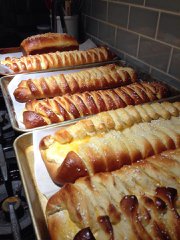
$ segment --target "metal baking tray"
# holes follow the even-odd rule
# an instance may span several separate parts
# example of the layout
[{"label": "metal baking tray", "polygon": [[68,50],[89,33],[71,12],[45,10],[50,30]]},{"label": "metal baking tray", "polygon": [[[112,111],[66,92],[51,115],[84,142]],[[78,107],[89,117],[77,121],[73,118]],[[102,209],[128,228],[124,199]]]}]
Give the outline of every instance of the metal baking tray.
[{"label": "metal baking tray", "polygon": [[[29,132],[30,133],[25,133],[19,136],[14,142],[13,147],[14,147],[18,165],[23,185],[26,196],[28,203],[33,224],[35,230],[36,238],[39,240],[50,239],[49,236],[46,219],[45,215],[45,211],[47,203],[47,199],[39,190],[36,183],[34,169],[34,163],[33,140],[33,133]],[[180,96],[179,96],[168,99],[171,102],[180,101]],[[50,125],[47,129],[53,128],[56,126]]]},{"label": "metal baking tray", "polygon": [[[7,75],[9,76],[4,76],[0,78],[0,84],[1,88],[4,98],[5,102],[8,112],[13,129],[19,132],[31,132],[35,129],[37,129],[37,128],[27,129],[23,129],[18,126],[18,123],[16,119],[16,116],[12,101],[8,91],[8,85],[15,75]],[[112,60],[112,61],[96,63],[92,64],[88,64],[69,68],[64,68],[58,69],[59,70],[61,71],[66,70],[79,70],[87,68],[91,68],[105,65],[110,64],[117,63],[115,64],[120,64],[120,60]],[[63,126],[67,124],[75,122],[80,119],[76,119],[72,120],[69,120],[65,122],[54,124],[52,125],[59,125]],[[31,74],[38,73],[40,72],[32,72],[27,74],[29,75],[29,78],[31,78]],[[41,129],[46,127],[48,126],[41,126],[43,127],[38,127],[38,129]],[[45,71],[48,72],[53,72],[52,68],[51,70]],[[57,68],[56,70],[53,71],[55,72],[57,71]],[[81,119],[84,118],[86,117],[81,117]],[[43,73],[45,73],[44,71]]]},{"label": "metal baking tray", "polygon": [[[50,240],[49,232],[48,231],[45,213],[47,203],[48,199],[41,193],[37,185],[35,177],[34,167],[34,163],[35,159],[34,160],[33,138],[33,134],[34,133],[30,132],[28,133],[24,133],[15,139],[13,145],[15,152],[16,157],[18,166],[20,173],[26,197],[28,204],[31,217],[36,237],[37,240]],[[49,129],[56,127],[53,125],[49,125],[48,128]],[[73,123],[69,123],[66,127],[71,125]],[[61,125],[60,128],[64,128]]]},{"label": "metal baking tray", "polygon": [[40,73],[49,72],[60,71],[76,69],[79,69],[91,67],[99,66],[107,64],[113,63],[118,60],[118,57],[115,57],[113,60],[97,62],[93,63],[79,65],[73,66],[62,67],[54,68],[45,69],[37,71],[26,71],[14,73],[9,73],[1,72],[0,70],[0,75],[5,76],[14,76],[18,74],[23,74]]},{"label": "metal baking tray", "polygon": [[[64,122],[58,123],[53,124],[39,127],[35,128],[27,129],[23,129],[19,127],[16,119],[16,115],[14,109],[11,98],[8,91],[8,85],[14,76],[5,76],[0,79],[0,84],[5,101],[9,116],[10,116],[11,126],[12,124],[13,129],[19,132],[31,132],[36,129],[42,129],[53,125],[54,126],[58,126],[56,125],[62,126],[66,126],[67,124],[71,124],[76,122],[80,119],[82,119],[90,116],[82,117],[77,119],[69,120]],[[161,101],[167,100],[168,101],[173,101],[175,97],[176,98],[176,100],[178,96],[180,100],[180,89],[175,88],[175,87],[165,83],[168,87],[170,91],[170,97],[164,99],[158,100]],[[154,81],[158,81],[154,79],[153,79],[148,75],[146,74],[138,73],[138,76],[139,80]],[[121,60],[117,60],[112,63],[115,63],[120,65],[124,65],[124,64]],[[95,67],[95,65],[91,66],[92,65],[88,65],[88,67]],[[107,63],[101,63],[101,65],[105,65]],[[159,79],[158,82],[161,82]]]},{"label": "metal baking tray", "polygon": [[12,101],[8,91],[8,85],[10,81],[11,81],[14,76],[5,76],[0,79],[0,84],[2,92],[5,102],[9,116],[11,123],[12,127],[15,131],[23,133],[27,132],[31,132],[36,129],[42,129],[48,127],[52,125],[54,126],[58,125],[65,126],[68,124],[73,123],[81,119],[86,118],[84,117],[83,117],[76,119],[66,121],[59,123],[57,123],[49,125],[38,127],[37,128],[25,129],[19,127],[16,117],[16,115]]},{"label": "metal baking tray", "polygon": [[45,209],[47,204],[47,200],[45,196],[38,190],[35,179],[34,172],[34,157],[33,148],[32,133],[25,133],[16,138],[16,139],[13,144],[21,177],[25,193],[29,208],[36,237],[37,240],[42,240],[46,239],[46,240],[50,239],[48,232],[45,214]]}]

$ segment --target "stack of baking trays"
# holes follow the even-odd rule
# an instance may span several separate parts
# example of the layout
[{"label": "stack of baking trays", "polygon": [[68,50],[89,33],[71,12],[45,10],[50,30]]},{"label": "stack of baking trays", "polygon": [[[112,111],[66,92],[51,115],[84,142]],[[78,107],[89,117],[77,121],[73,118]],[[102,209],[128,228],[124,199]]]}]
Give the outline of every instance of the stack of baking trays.
[{"label": "stack of baking trays", "polygon": [[[84,50],[74,50],[76,45],[72,51],[59,52],[42,54],[38,52],[19,58],[8,58],[0,63],[12,74],[1,78],[1,86],[8,110],[13,128],[22,134],[15,140],[14,145],[19,168],[30,210],[37,239],[95,239],[99,240],[112,239],[179,239],[180,233],[180,222],[179,218],[180,204],[180,113],[179,90],[168,85],[137,72],[131,67],[124,64],[106,47],[96,47]],[[31,47],[34,46],[39,35],[30,39]],[[48,35],[42,36],[48,39]]]}]

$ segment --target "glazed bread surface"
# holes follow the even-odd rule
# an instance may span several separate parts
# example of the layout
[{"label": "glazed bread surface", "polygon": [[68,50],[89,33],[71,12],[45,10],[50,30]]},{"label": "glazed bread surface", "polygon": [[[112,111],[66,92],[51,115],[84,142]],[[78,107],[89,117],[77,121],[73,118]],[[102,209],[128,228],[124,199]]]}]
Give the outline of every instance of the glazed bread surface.
[{"label": "glazed bread surface", "polygon": [[23,55],[31,55],[47,53],[52,52],[60,51],[77,50],[79,49],[79,45],[77,41],[74,37],[64,33],[65,34],[55,33],[46,33],[44,34],[40,34],[32,36],[29,37],[23,40],[20,45],[21,49],[22,49]]},{"label": "glazed bread surface", "polygon": [[61,52],[57,51],[53,53],[39,54],[33,55],[23,56],[19,58],[12,57],[12,58],[8,57],[4,59],[6,60],[1,60],[1,64],[6,66],[10,69],[15,73],[22,72],[28,72],[37,71],[55,68],[64,67],[68,67],[87,64],[106,61],[111,60],[114,58],[114,54],[111,53],[107,48],[103,47],[95,48],[94,48],[87,50],[82,51],[78,50]]},{"label": "glazed bread surface", "polygon": [[125,86],[113,89],[95,91],[72,94],[73,95],[68,94],[61,96],[55,97],[51,99],[49,98],[41,100],[33,100],[26,103],[25,109],[23,113],[23,122],[26,128],[33,128],[50,124],[55,123],[61,122],[91,115],[96,114],[100,112],[126,107],[128,105],[136,105],[156,100],[161,99],[168,96],[169,92],[167,87],[161,83],[155,82],[144,82],[140,83],[135,83]]},{"label": "glazed bread surface", "polygon": [[129,165],[137,161],[162,152],[163,151],[180,147],[180,117],[173,117],[169,120],[160,119],[142,123],[136,124],[129,128],[125,128],[123,131],[113,130],[103,133],[99,133],[93,136],[87,136],[82,139],[77,139],[65,144],[60,144],[57,132],[54,136],[50,135],[43,138],[40,143],[40,150],[42,158],[53,181],[57,184],[61,185],[68,182],[73,182],[80,177],[87,176],[91,176],[99,172],[107,172],[119,169],[124,165]]},{"label": "glazed bread surface", "polygon": [[141,239],[145,240],[162,239],[169,239],[178,240],[180,235],[180,176],[180,149],[167,151],[149,158],[144,161],[141,161],[130,166],[125,166],[119,170],[109,173],[101,173],[91,177],[80,178],[73,184],[67,184],[49,199],[46,210],[47,219],[49,232],[52,240],[80,240],[84,239],[109,240],[109,239],[116,240],[125,239],[132,240]]},{"label": "glazed bread surface", "polygon": [[153,103],[149,104],[149,103],[132,106],[132,105],[120,109],[112,110],[100,113],[86,119],[83,119],[74,124],[70,126],[56,131],[54,136],[57,141],[62,144],[70,143],[70,142],[78,140],[107,132],[111,130],[116,130],[120,131],[124,129],[132,126],[135,124],[142,122],[150,122],[157,119],[161,118],[166,119],[170,119],[172,116],[177,117],[180,115],[180,102],[176,102],[172,103],[168,102],[164,102],[160,103]]},{"label": "glazed bread surface", "polygon": [[113,64],[109,64],[104,66],[82,70],[81,71],[68,74],[63,74],[55,75],[47,77],[43,77],[35,79],[22,80],[17,87],[14,92],[15,99],[19,102],[25,102],[29,100],[46,98],[49,97],[61,96],[68,93],[73,94],[77,92],[81,92],[88,91],[103,89],[113,88],[129,84],[137,81],[137,75],[135,71],[131,68],[127,67],[121,67],[117,65]]}]

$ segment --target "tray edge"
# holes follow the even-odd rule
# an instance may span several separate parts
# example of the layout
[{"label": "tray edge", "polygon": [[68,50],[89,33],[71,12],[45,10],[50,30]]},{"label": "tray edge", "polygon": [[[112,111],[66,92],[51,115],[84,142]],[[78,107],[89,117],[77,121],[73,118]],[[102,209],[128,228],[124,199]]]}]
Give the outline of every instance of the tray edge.
[{"label": "tray edge", "polygon": [[[45,228],[42,230],[46,231],[42,233],[39,228],[37,224],[38,220],[36,218],[34,213],[32,199],[31,200],[31,195],[28,188],[25,175],[26,174],[24,171],[23,164],[26,164],[28,160],[25,153],[25,149],[22,149],[22,145],[21,147],[21,151],[23,151],[26,160],[21,159],[18,152],[19,150],[19,145],[18,147],[19,142],[23,140],[25,138],[30,138],[31,143],[32,145],[32,134],[30,131],[29,133],[25,133],[17,137],[14,142],[13,145],[15,152],[17,160],[18,167],[20,172],[20,174],[24,189],[30,212],[31,218],[33,225],[36,237],[39,240],[44,240],[44,234],[46,235],[46,239],[50,239],[45,218],[41,201],[39,197],[42,193],[38,192],[38,188],[36,188],[36,183],[31,171],[30,168],[29,163],[28,166],[29,172],[31,175],[31,185],[34,186],[34,194],[36,194],[38,199],[41,210],[41,225],[44,225]],[[31,146],[30,144],[29,147]]]}]

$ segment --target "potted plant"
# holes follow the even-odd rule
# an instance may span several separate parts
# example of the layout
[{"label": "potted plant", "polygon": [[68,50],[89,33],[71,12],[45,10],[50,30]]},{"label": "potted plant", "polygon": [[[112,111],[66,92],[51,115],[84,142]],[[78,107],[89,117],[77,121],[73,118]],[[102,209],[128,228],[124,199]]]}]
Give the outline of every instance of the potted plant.
[{"label": "potted plant", "polygon": [[83,2],[83,0],[45,0],[46,2],[46,6],[48,7],[52,21],[52,31],[57,32],[65,32],[77,38],[78,40],[78,35],[79,15]]},{"label": "potted plant", "polygon": [[64,3],[64,20],[66,31],[68,34],[72,35],[78,39],[79,37],[79,27],[78,29],[79,21],[79,14],[82,6],[83,0],[65,0]]}]

